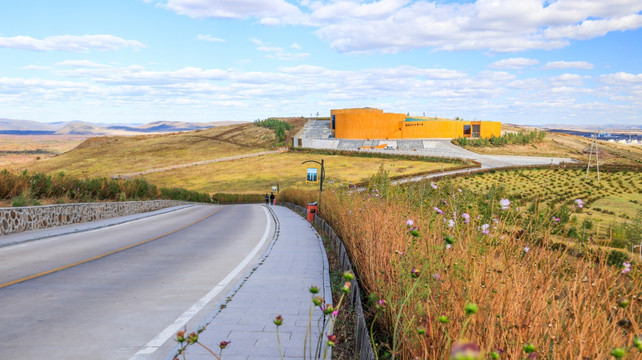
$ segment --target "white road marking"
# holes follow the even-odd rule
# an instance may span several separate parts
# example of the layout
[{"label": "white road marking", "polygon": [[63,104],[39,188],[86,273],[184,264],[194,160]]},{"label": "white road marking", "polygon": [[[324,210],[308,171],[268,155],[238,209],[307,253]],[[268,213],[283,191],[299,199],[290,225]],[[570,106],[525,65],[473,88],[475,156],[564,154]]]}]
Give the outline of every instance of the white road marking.
[{"label": "white road marking", "polygon": [[211,290],[194,304],[171,324],[162,331],[133,356],[128,360],[138,360],[145,359],[145,356],[152,354],[162,346],[167,341],[174,336],[182,328],[186,325],[186,323],[200,311],[213,299],[243,270],[259,251],[268,238],[270,231],[271,224],[268,211],[263,207],[266,217],[266,227],[263,236],[259,242],[243,261],[236,266],[228,275]]}]

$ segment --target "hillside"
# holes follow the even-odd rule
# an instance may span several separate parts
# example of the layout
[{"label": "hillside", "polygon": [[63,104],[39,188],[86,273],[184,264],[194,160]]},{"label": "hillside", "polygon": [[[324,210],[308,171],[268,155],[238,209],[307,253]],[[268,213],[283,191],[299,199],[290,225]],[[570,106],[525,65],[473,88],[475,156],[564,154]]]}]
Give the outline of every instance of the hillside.
[{"label": "hillside", "polygon": [[215,127],[205,130],[165,134],[130,136],[96,137],[87,139],[74,149],[60,156],[19,165],[13,168],[47,173],[62,171],[70,175],[79,176],[110,176],[114,174],[127,173],[180,164],[268,150],[274,148],[274,132],[268,129],[257,127],[251,124]]},{"label": "hillside", "polygon": [[[477,153],[492,155],[514,155],[564,157],[568,157],[576,159],[582,162],[588,162],[590,153],[591,143],[591,139],[575,135],[568,134],[547,132],[546,136],[542,142],[524,145],[509,145],[498,147],[493,146],[483,147],[474,147],[470,146],[466,148]],[[627,145],[603,141],[598,141],[599,154],[600,164],[619,165],[633,165],[642,166],[642,146]],[[513,132],[538,130],[537,128],[507,124],[503,124],[503,132]],[[592,154],[592,161],[594,164],[595,158],[595,153]]]}]

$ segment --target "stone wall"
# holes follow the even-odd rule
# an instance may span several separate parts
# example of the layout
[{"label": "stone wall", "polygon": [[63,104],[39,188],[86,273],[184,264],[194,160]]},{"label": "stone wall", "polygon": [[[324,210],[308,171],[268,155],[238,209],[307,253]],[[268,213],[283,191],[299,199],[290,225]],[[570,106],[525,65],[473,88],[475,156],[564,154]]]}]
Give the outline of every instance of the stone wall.
[{"label": "stone wall", "polygon": [[152,201],[141,201],[98,203],[87,203],[52,205],[42,206],[0,208],[0,235],[47,228],[110,218],[157,210],[169,207],[188,204],[187,202],[170,200],[154,200]]}]

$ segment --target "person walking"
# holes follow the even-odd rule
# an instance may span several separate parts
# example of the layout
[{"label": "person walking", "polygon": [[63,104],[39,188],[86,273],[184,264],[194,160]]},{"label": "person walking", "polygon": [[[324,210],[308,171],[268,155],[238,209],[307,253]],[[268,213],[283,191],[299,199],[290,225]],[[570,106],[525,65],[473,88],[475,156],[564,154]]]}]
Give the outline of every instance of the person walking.
[{"label": "person walking", "polygon": [[265,197],[265,204],[268,205],[270,200],[270,198],[268,194],[266,192]]},{"label": "person walking", "polygon": [[269,200],[270,198],[270,205],[274,205],[275,196],[273,192],[270,195]]}]

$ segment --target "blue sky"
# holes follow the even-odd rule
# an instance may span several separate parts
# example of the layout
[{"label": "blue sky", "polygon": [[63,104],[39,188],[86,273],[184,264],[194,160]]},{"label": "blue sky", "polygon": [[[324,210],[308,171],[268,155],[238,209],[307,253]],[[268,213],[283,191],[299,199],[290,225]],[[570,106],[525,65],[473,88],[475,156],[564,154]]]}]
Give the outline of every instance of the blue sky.
[{"label": "blue sky", "polygon": [[165,120],[199,122],[263,119],[272,116],[328,116],[331,109],[369,106],[414,115],[490,120],[519,124],[570,124],[575,125],[642,124],[642,0],[488,0],[466,1],[424,0],[121,0],[79,1],[23,0],[4,2],[0,9],[0,117],[48,122],[74,120],[115,123],[142,123]]}]

